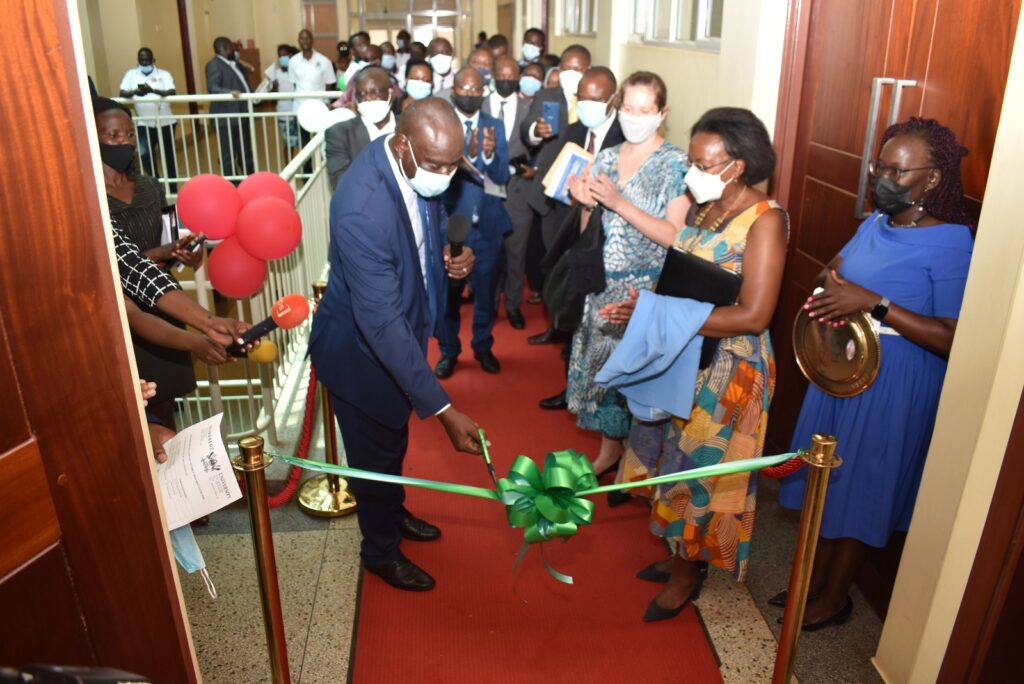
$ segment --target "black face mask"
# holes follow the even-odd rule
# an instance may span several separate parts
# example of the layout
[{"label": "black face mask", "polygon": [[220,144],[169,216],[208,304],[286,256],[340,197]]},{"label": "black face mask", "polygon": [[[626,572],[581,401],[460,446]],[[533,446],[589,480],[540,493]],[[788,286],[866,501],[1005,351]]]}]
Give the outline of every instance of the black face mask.
[{"label": "black face mask", "polygon": [[472,115],[479,111],[482,105],[483,100],[483,96],[457,95],[452,94],[451,98],[454,105],[465,114]]},{"label": "black face mask", "polygon": [[100,143],[100,148],[101,160],[106,165],[121,173],[125,173],[131,165],[135,157],[136,151],[136,146],[128,144],[113,145]]},{"label": "black face mask", "polygon": [[495,89],[501,97],[505,98],[519,90],[519,81],[515,80],[495,79]]},{"label": "black face mask", "polygon": [[880,211],[891,216],[897,215],[913,207],[916,203],[910,200],[911,187],[901,185],[890,179],[878,176],[872,179],[872,196],[875,207]]}]

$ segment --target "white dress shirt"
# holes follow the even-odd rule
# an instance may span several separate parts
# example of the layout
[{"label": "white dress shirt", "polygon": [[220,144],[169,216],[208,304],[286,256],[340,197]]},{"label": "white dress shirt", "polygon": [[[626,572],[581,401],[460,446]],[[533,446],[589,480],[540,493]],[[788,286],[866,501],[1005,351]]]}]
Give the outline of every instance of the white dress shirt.
[{"label": "white dress shirt", "polygon": [[434,72],[433,77],[433,93],[438,93],[443,90],[451,90],[454,84],[454,76],[455,68],[453,67],[447,74],[443,75]]},{"label": "white dress shirt", "polygon": [[[269,81],[276,83],[278,93],[288,93],[295,92],[295,87],[291,80],[288,70],[281,68],[279,63],[275,62],[268,67],[263,73]],[[294,100],[284,99],[276,100],[276,111],[281,112],[290,112],[294,110]]]},{"label": "white dress shirt", "polygon": [[[463,138],[465,138],[466,128],[466,124],[468,121],[471,125],[472,129],[479,129],[479,111],[476,112],[470,117],[465,116],[458,108],[454,108],[460,122]],[[493,154],[489,157],[484,155],[483,160],[485,164],[489,165],[493,159]],[[475,162],[477,157],[471,157],[469,160]]]},{"label": "white dress shirt", "polygon": [[424,281],[424,287],[427,288],[427,276],[426,251],[424,239],[425,235],[418,203],[418,195],[409,184],[400,168],[398,162],[394,156],[390,144],[393,133],[387,137],[384,143],[387,157],[390,164],[401,194],[412,226]]},{"label": "white dress shirt", "polygon": [[[396,119],[393,112],[389,112],[388,119],[383,127],[378,128],[377,124],[366,120],[365,118],[360,117],[362,122],[368,133],[371,142],[384,135],[395,133],[396,127]],[[405,181],[400,180],[400,185]]]},{"label": "white dress shirt", "polygon": [[602,144],[610,128],[616,119],[617,115],[617,110],[613,110],[610,116],[600,125],[593,129],[588,129],[582,145],[580,146],[586,149],[592,132],[594,135],[594,155],[603,149]]},{"label": "white dress shirt", "polygon": [[503,118],[503,123],[505,128],[506,142],[511,139],[519,101],[519,96],[518,92],[513,92],[509,97],[505,98],[501,97],[495,90],[489,96],[489,105],[492,116],[497,118],[501,111],[501,103],[505,103]]},{"label": "white dress shirt", "polygon": [[333,65],[327,57],[313,49],[310,59],[305,58],[301,51],[290,58],[288,68],[289,78],[295,86],[296,92],[316,92],[326,90],[336,83]]},{"label": "white dress shirt", "polygon": [[[173,78],[169,72],[155,67],[150,74],[143,74],[139,65],[126,72],[120,84],[120,90],[134,92],[140,85],[144,83],[154,90],[166,91],[175,89]],[[161,126],[170,125],[174,123],[171,106],[167,101],[155,102],[161,98],[153,92],[140,96],[134,96],[136,113],[138,117],[155,117],[159,113]],[[154,128],[157,124],[155,120],[139,119],[138,125]]]}]

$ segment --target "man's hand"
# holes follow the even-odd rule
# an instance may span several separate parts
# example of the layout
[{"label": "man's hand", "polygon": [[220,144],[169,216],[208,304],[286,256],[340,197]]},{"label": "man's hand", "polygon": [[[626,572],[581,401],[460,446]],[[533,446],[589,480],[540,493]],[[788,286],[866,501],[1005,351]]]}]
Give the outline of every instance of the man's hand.
[{"label": "man's hand", "polygon": [[142,83],[137,86],[136,91],[137,95],[145,95],[151,92],[151,87],[146,83]]},{"label": "man's hand", "polygon": [[539,117],[536,120],[536,124],[534,130],[536,138],[547,139],[554,137],[552,127],[543,118]]},{"label": "man's hand", "polygon": [[446,245],[444,249],[444,261],[447,272],[450,278],[458,280],[466,278],[472,271],[475,261],[475,257],[473,251],[470,247],[463,246],[461,254],[455,258],[450,255],[450,245]]},{"label": "man's hand", "polygon": [[483,141],[482,145],[483,157],[488,158],[493,157],[496,145],[495,140],[495,131],[494,127],[485,127],[483,130]]},{"label": "man's hand", "polygon": [[227,347],[236,342],[243,343],[239,335],[252,327],[251,324],[233,319],[214,316],[209,316],[206,321],[200,328],[209,338],[223,347]]},{"label": "man's hand", "polygon": [[235,99],[239,99],[240,97],[241,92],[237,90],[234,90],[230,91],[231,96]]},{"label": "man's hand", "polygon": [[525,163],[521,163],[523,164],[519,164],[519,175],[525,180],[530,180],[534,178],[537,172],[537,168]]},{"label": "man's hand", "polygon": [[479,440],[478,431],[479,427],[472,419],[449,406],[449,407],[439,414],[438,418],[444,427],[453,446],[456,450],[473,454],[481,454],[482,450]]},{"label": "man's hand", "polygon": [[157,423],[148,423],[149,431],[152,445],[154,450],[153,455],[155,459],[158,463],[163,463],[167,461],[167,455],[163,444],[175,436],[176,432]]}]

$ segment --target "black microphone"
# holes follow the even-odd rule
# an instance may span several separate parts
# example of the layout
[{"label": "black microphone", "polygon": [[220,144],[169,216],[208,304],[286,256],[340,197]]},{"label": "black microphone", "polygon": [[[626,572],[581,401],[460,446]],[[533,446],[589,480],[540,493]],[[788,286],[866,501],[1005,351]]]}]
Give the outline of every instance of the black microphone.
[{"label": "black microphone", "polygon": [[227,350],[231,355],[237,358],[245,357],[247,353],[244,347],[277,328],[289,329],[298,326],[308,317],[310,309],[308,300],[300,294],[289,294],[279,299],[271,308],[271,316],[256,324],[239,336],[243,341],[242,345],[236,342],[230,345]]},{"label": "black microphone", "polygon": [[[454,258],[460,256],[462,252],[463,245],[468,237],[471,227],[470,219],[464,214],[456,213],[449,217],[447,225],[447,235],[450,256]],[[464,278],[454,279],[449,276],[449,285],[447,311],[452,312],[457,311],[461,301],[461,294],[465,282]]]}]

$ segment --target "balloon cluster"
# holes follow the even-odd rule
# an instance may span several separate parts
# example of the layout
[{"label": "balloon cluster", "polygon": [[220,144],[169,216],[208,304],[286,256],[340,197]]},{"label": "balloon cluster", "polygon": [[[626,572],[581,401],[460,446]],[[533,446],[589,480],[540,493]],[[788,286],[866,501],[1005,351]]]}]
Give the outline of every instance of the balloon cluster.
[{"label": "balloon cluster", "polygon": [[283,258],[293,251],[301,239],[301,220],[294,207],[295,199],[294,192],[288,182],[272,172],[260,172],[249,176],[237,188],[221,176],[210,174],[195,175],[181,187],[177,199],[177,210],[180,221],[194,233],[204,233],[211,240],[222,240],[211,252],[207,265],[209,280],[217,291],[228,297],[243,298],[251,296],[261,289],[267,274],[266,260]]}]

